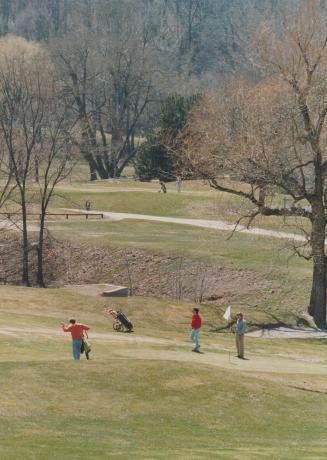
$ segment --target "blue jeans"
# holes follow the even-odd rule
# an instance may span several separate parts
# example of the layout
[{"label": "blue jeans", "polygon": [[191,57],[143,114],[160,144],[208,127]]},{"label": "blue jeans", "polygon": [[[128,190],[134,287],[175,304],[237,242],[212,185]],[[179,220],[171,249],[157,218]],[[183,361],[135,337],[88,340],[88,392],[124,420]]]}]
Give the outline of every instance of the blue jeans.
[{"label": "blue jeans", "polygon": [[200,329],[192,329],[191,334],[191,339],[195,344],[195,348],[193,349],[198,350],[200,348],[199,339],[199,335]]},{"label": "blue jeans", "polygon": [[72,350],[73,358],[74,360],[78,360],[80,359],[80,355],[82,343],[82,340],[72,340]]}]

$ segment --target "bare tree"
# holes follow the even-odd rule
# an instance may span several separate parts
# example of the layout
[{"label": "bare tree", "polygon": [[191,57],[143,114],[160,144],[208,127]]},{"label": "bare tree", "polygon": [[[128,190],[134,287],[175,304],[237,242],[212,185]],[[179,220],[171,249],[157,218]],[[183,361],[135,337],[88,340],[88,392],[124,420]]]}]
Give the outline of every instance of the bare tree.
[{"label": "bare tree", "polygon": [[[313,265],[312,287],[309,310],[318,326],[326,326],[326,266],[325,243],[327,192],[326,184],[327,164],[326,138],[327,134],[326,118],[327,112],[327,50],[326,17],[321,14],[319,2],[313,0],[302,4],[295,16],[285,17],[283,33],[278,36],[267,25],[259,32],[260,49],[255,59],[267,76],[258,84],[235,82],[223,91],[207,96],[194,114],[193,120],[185,130],[182,136],[184,142],[182,159],[184,168],[207,180],[213,189],[237,195],[250,203],[248,216],[249,224],[257,215],[270,216],[295,216],[305,219],[311,227],[309,241]],[[294,200],[291,207],[267,203],[264,191],[266,187],[276,187]],[[223,172],[230,174],[236,181],[225,181],[220,178]]]},{"label": "bare tree", "polygon": [[[91,180],[95,180],[98,176],[103,179],[119,176],[129,161],[136,153],[135,139],[137,130],[140,130],[140,124],[152,99],[154,68],[150,68],[151,60],[152,33],[146,26],[140,10],[134,1],[124,0],[123,4],[103,2],[101,13],[93,29],[84,27],[73,34],[53,44],[53,52],[65,89],[67,98],[70,102],[80,128],[78,135],[73,138],[89,165]],[[129,5],[135,5],[133,17],[130,14]]]},{"label": "bare tree", "polygon": [[44,101],[42,91],[43,79],[48,78],[40,46],[32,43],[28,43],[21,39],[10,38],[1,40],[0,85],[0,134],[19,194],[19,203],[21,208],[22,218],[23,249],[22,264],[22,282],[30,286],[28,256],[29,249],[28,242],[27,214],[28,194],[28,183],[35,154],[39,147],[37,142],[44,116]]},{"label": "bare tree", "polygon": [[99,48],[100,58],[105,64],[103,74],[99,81],[104,82],[104,88],[107,103],[102,113],[102,118],[106,123],[111,136],[111,149],[112,175],[119,176],[124,168],[136,152],[135,135],[147,107],[153,99],[154,86],[153,81],[156,74],[156,64],[153,58],[153,34],[149,27],[144,23],[143,12],[134,2],[134,12],[133,19],[123,6],[114,17],[110,8],[107,11],[107,15],[103,15],[103,28],[105,32],[102,36],[101,44]]},{"label": "bare tree", "polygon": [[31,283],[29,269],[29,253],[31,248],[29,242],[28,215],[28,206],[31,195],[34,191],[35,165],[37,165],[37,181],[39,196],[40,214],[40,224],[38,248],[38,282],[40,286],[44,286],[43,272],[43,244],[46,212],[52,195],[57,184],[67,173],[70,156],[67,152],[68,120],[66,107],[62,104],[54,76],[54,69],[46,52],[40,45],[17,38],[11,37],[0,41],[1,56],[0,67],[0,140],[10,168],[10,174],[7,180],[12,179],[17,191],[18,198],[16,198],[21,210],[22,246],[22,282],[29,287]]},{"label": "bare tree", "polygon": [[90,180],[96,180],[98,175],[103,179],[108,178],[104,161],[107,156],[107,151],[99,147],[96,127],[94,123],[95,114],[99,111],[104,102],[104,97],[97,101],[99,105],[95,107],[91,107],[90,100],[93,96],[93,87],[95,78],[99,75],[100,69],[95,68],[91,60],[92,54],[91,42],[93,38],[85,31],[79,38],[75,37],[71,37],[69,42],[65,40],[55,45],[54,54],[59,67],[61,63],[61,74],[63,81],[67,102],[71,104],[73,115],[78,122],[79,129],[75,131],[71,141],[79,148],[84,159],[88,162],[90,171]]},{"label": "bare tree", "polygon": [[45,115],[43,121],[43,131],[41,143],[37,158],[38,168],[38,179],[37,183],[39,194],[40,220],[38,243],[37,249],[38,253],[37,270],[37,282],[40,287],[45,287],[44,272],[44,247],[46,224],[47,210],[57,185],[69,175],[76,161],[76,155],[72,146],[69,141],[72,128],[71,120],[68,114],[69,108],[64,102],[61,91],[57,84],[56,80],[53,78],[48,80],[46,89],[45,110]]}]

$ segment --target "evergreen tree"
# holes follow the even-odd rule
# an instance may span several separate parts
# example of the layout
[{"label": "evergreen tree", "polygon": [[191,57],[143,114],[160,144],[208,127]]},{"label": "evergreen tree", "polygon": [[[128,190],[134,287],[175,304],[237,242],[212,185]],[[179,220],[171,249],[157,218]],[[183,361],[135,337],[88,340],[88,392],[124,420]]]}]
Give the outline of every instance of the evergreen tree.
[{"label": "evergreen tree", "polygon": [[[157,179],[165,181],[175,180],[176,176],[176,171],[174,170],[173,151],[168,153],[162,139],[169,137],[173,140],[179,131],[185,126],[190,112],[194,105],[199,99],[198,95],[186,97],[179,95],[171,95],[162,103],[160,117],[158,126],[148,134],[145,141],[139,148],[135,164],[136,176],[143,181],[148,181],[152,179]],[[177,149],[178,145],[175,145],[173,150]]]}]

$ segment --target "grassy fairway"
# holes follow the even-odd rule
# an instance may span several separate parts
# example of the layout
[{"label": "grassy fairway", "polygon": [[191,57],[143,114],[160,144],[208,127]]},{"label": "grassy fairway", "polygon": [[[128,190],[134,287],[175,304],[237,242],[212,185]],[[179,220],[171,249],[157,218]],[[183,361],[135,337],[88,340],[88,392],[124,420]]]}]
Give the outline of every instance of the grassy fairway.
[{"label": "grassy fairway", "polygon": [[[54,362],[30,362],[23,364],[1,363],[2,378],[11,383],[10,390],[1,389],[6,395],[6,404],[2,401],[2,430],[0,455],[8,460],[29,459],[121,459],[209,459],[213,458],[230,459],[246,458],[289,459],[325,458],[326,451],[325,440],[326,416],[317,417],[315,407],[325,408],[325,396],[303,392],[283,384],[273,383],[250,376],[240,371],[228,371],[193,363],[188,364],[151,360],[110,358],[88,363]],[[14,381],[21,378],[25,381],[18,387]]]},{"label": "grassy fairway", "polygon": [[221,210],[225,210],[229,203],[237,201],[231,197],[226,200],[222,200],[222,208],[219,209],[217,197],[213,194],[203,196],[199,195],[170,193],[163,195],[149,191],[117,191],[110,189],[107,191],[86,192],[63,191],[52,201],[52,206],[84,208],[85,202],[88,198],[91,201],[93,209],[97,210],[117,212],[128,212],[138,214],[144,214],[160,216],[189,217],[199,217],[218,218]]},{"label": "grassy fairway", "polygon": [[[251,208],[248,202],[230,194],[212,190],[206,185],[198,181],[192,181],[186,182],[182,193],[176,193],[174,182],[168,185],[169,192],[165,195],[157,193],[158,189],[158,184],[128,181],[123,183],[117,182],[111,183],[107,182],[68,185],[61,185],[52,201],[52,207],[84,209],[86,200],[91,200],[93,210],[103,211],[120,212],[161,216],[179,217],[216,220],[222,220],[232,223],[236,222],[240,216],[249,214]],[[288,218],[284,221],[281,217],[257,216],[252,225],[261,228],[298,233],[300,228],[308,229],[309,225],[305,219],[293,218]],[[269,205],[283,206],[285,197],[277,194]],[[290,201],[286,198],[285,204],[289,207]],[[244,184],[239,184],[239,188],[244,188]]]},{"label": "grassy fairway", "polygon": [[[202,336],[204,355],[192,354],[187,340],[190,305],[147,299],[142,306],[139,299],[121,300],[136,324],[136,332],[130,335],[118,333],[96,338],[96,333],[112,332],[110,320],[103,317],[101,298],[84,296],[68,289],[49,290],[21,289],[2,287],[0,291],[2,299],[0,310],[0,458],[8,460],[97,459],[176,459],[180,460],[199,459],[322,459],[326,458],[325,435],[327,424],[327,410],[325,382],[327,374],[327,362],[324,341],[282,341],[247,339],[247,361],[240,361],[233,357],[234,342],[228,334],[211,334],[206,324]],[[70,358],[70,338],[57,333],[59,321],[73,315],[91,324],[92,361],[73,362]],[[36,329],[32,335],[18,330],[13,334],[3,335],[3,327],[51,328],[54,333],[46,333]],[[204,313],[206,318],[213,314],[208,308]],[[153,322],[156,313],[162,321]]]}]

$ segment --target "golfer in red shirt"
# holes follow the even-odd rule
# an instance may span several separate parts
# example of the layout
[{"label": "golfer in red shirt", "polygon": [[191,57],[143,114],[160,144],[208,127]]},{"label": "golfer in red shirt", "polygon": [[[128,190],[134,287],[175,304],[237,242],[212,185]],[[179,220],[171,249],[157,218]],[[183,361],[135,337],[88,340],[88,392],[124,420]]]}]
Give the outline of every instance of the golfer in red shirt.
[{"label": "golfer in red shirt", "polygon": [[66,327],[63,322],[61,325],[64,332],[70,332],[72,337],[72,347],[73,359],[75,360],[79,360],[80,358],[81,349],[84,333],[84,331],[90,330],[89,326],[82,324],[76,323],[76,319],[72,319],[69,321],[70,325]]},{"label": "golfer in red shirt", "polygon": [[202,320],[199,314],[199,309],[195,307],[192,311],[193,314],[192,317],[191,329],[192,328],[191,335],[191,339],[195,344],[195,348],[191,351],[195,352],[199,352],[200,347],[199,340],[199,334],[202,323]]}]

